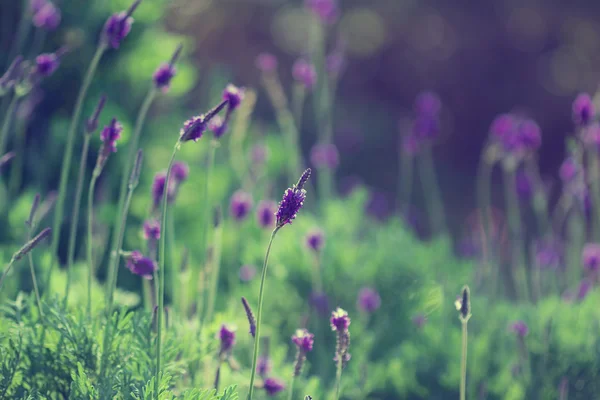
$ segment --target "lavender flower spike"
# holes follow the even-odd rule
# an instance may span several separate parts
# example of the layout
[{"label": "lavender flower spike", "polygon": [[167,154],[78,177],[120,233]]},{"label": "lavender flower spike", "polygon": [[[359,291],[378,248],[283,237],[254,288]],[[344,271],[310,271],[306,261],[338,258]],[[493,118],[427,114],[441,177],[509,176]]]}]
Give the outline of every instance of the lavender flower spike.
[{"label": "lavender flower spike", "polygon": [[250,328],[250,334],[254,337],[255,337],[256,329],[256,321],[254,315],[246,298],[242,296],[241,300],[247,316],[249,322]]},{"label": "lavender flower spike", "polygon": [[206,113],[201,115],[192,117],[184,123],[184,127],[180,131],[180,142],[184,142],[192,140],[196,142],[202,135],[207,128],[209,121],[214,117],[228,104],[228,100],[223,100],[221,103]]},{"label": "lavender flower spike", "polygon": [[298,329],[292,337],[292,341],[297,347],[297,351],[293,377],[296,377],[300,375],[303,365],[306,359],[306,353],[313,350],[314,339],[314,335],[305,329]]},{"label": "lavender flower spike", "polygon": [[102,40],[106,46],[109,46],[115,49],[118,49],[121,43],[129,33],[134,20],[131,16],[142,0],[136,0],[127,11],[116,13],[109,17],[105,24],[102,36]]},{"label": "lavender flower spike", "polygon": [[275,378],[267,378],[264,382],[263,387],[265,390],[268,396],[274,396],[285,389],[285,385],[279,380]]},{"label": "lavender flower spike", "polygon": [[104,93],[100,98],[95,110],[91,117],[86,121],[86,133],[91,134],[97,129],[98,125],[98,120],[107,100],[107,97]]},{"label": "lavender flower spike", "polygon": [[142,277],[146,279],[152,279],[153,272],[157,269],[156,264],[152,259],[143,256],[141,252],[137,251],[132,251],[127,258],[127,268],[133,273]]},{"label": "lavender flower spike", "polygon": [[[344,310],[338,307],[332,314],[330,321],[332,330],[337,332],[336,352],[335,353],[334,361],[339,364],[342,369],[345,366],[351,357],[348,351],[350,343],[350,334],[348,328],[351,322],[347,312]],[[337,372],[341,374],[341,371]]]},{"label": "lavender flower spike", "polygon": [[306,190],[303,188],[312,173],[310,168],[304,171],[297,184],[294,185],[286,190],[283,196],[283,198],[276,213],[277,225],[277,230],[287,224],[291,224],[294,219],[301,208],[306,197]]},{"label": "lavender flower spike", "polygon": [[158,67],[153,76],[153,81],[156,88],[161,90],[163,93],[167,93],[170,87],[171,79],[175,76],[176,72],[175,64],[180,56],[183,47],[180,43],[173,55],[171,59],[168,63],[164,63]]}]

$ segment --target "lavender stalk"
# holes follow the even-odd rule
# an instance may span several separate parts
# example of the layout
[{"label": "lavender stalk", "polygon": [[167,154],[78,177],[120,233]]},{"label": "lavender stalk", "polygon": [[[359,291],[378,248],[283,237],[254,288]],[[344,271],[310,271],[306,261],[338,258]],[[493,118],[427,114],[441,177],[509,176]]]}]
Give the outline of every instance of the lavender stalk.
[{"label": "lavender stalk", "polygon": [[336,394],[335,399],[339,400],[341,388],[341,380],[342,370],[350,359],[350,355],[348,351],[350,343],[350,334],[348,328],[351,322],[347,312],[339,307],[334,312],[333,310],[330,320],[332,330],[337,332],[336,349],[334,360],[336,363]]},{"label": "lavender stalk", "polygon": [[36,246],[52,232],[51,228],[45,228],[36,236],[32,239],[25,243],[12,257],[0,278],[0,290],[4,281],[14,263],[18,261],[26,255],[30,253]]},{"label": "lavender stalk", "polygon": [[460,400],[466,400],[466,385],[467,363],[468,334],[467,325],[471,315],[470,292],[469,288],[466,284],[463,288],[461,298],[456,304],[459,312],[459,317],[462,327],[462,345],[461,368],[460,395]]}]

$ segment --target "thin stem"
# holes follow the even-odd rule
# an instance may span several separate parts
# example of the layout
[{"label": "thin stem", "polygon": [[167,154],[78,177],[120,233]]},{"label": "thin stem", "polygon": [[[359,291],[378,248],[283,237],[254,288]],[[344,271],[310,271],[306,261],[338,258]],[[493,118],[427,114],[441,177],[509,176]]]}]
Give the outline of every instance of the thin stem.
[{"label": "thin stem", "polygon": [[[64,303],[67,304],[70,286],[72,279],[72,270],[75,253],[76,235],[79,219],[79,213],[85,175],[89,145],[91,136],[87,134],[85,134],[78,174],[75,198],[73,206],[69,236],[67,264],[67,281],[65,293]],[[90,290],[91,282],[88,280],[88,315],[90,315]]]},{"label": "thin stem", "polygon": [[162,357],[161,350],[162,324],[164,309],[165,277],[165,264],[166,224],[168,203],[167,198],[171,171],[175,158],[176,154],[180,147],[180,141],[178,140],[175,146],[171,157],[167,169],[162,202],[162,216],[161,227],[162,231],[160,236],[159,253],[159,279],[158,286],[159,294],[158,299],[157,322],[156,355],[156,368],[155,377],[154,398],[158,400]]},{"label": "thin stem", "polygon": [[442,235],[447,233],[447,229],[444,216],[443,204],[439,186],[435,174],[435,170],[431,148],[429,147],[424,149],[420,158],[421,164],[420,170],[424,188],[424,193],[428,204],[431,228],[434,235]]},{"label": "thin stem", "polygon": [[204,321],[210,323],[214,310],[220,272],[222,245],[222,238],[223,226],[221,222],[214,230],[214,242],[211,262],[212,264],[212,275],[208,294],[207,311]]},{"label": "thin stem", "polygon": [[53,235],[51,249],[54,260],[51,264],[46,277],[46,287],[49,287],[53,269],[58,260],[56,256],[57,255],[62,224],[63,220],[64,206],[66,198],[68,181],[72,158],[74,143],[75,133],[79,124],[85,98],[90,85],[101,58],[106,49],[106,45],[102,42],[98,47],[87,70],[86,74],[78,95],[73,115],[67,135],[67,140],[64,151],[64,155],[60,179],[59,188],[56,206],[56,212],[54,220]]},{"label": "thin stem", "polygon": [[274,237],[280,228],[276,227],[273,231],[270,238],[265,257],[261,276],[261,280],[259,292],[258,307],[256,322],[256,333],[254,343],[253,360],[251,373],[249,390],[247,400],[252,400],[257,363],[259,351],[260,334],[262,311],[264,291],[269,256]]},{"label": "thin stem", "polygon": [[91,315],[91,311],[92,283],[95,272],[93,253],[93,229],[94,217],[93,212],[94,208],[94,195],[95,187],[98,176],[94,170],[90,183],[88,194],[88,201],[87,210],[88,214],[87,229],[87,252],[88,274],[87,288],[88,290],[87,306],[88,316]]},{"label": "thin stem", "polygon": [[460,395],[460,400],[466,400],[466,386],[467,364],[467,360],[468,338],[468,333],[467,326],[468,322],[466,320],[462,322],[462,345],[461,368]]},{"label": "thin stem", "polygon": [[116,213],[116,218],[114,225],[110,250],[110,260],[109,265],[113,263],[118,256],[119,247],[118,242],[118,235],[121,229],[121,216],[124,205],[127,192],[128,179],[132,168],[138,146],[139,140],[143,126],[152,103],[158,92],[153,85],[152,85],[145,98],[139,111],[131,138],[128,146],[126,161],[123,172],[119,192],[119,196]]},{"label": "thin stem", "polygon": [[[32,280],[33,285],[40,316],[43,317],[44,315],[42,308],[41,300],[38,287],[37,282],[34,265],[32,252],[28,252],[28,258]],[[32,220],[30,225],[29,223],[27,234],[27,241],[28,243],[31,239],[35,223]]]},{"label": "thin stem", "polygon": [[0,132],[0,155],[3,155],[5,152],[7,142],[14,115],[15,115],[17,106],[19,101],[19,96],[13,95],[3,122],[2,128]]},{"label": "thin stem", "polygon": [[341,384],[342,366],[342,360],[339,356],[336,365],[336,395],[335,400],[339,400],[341,388]]},{"label": "thin stem", "polygon": [[292,400],[293,398],[294,386],[296,379],[296,378],[295,374],[294,374],[290,383],[288,396],[288,400]]}]

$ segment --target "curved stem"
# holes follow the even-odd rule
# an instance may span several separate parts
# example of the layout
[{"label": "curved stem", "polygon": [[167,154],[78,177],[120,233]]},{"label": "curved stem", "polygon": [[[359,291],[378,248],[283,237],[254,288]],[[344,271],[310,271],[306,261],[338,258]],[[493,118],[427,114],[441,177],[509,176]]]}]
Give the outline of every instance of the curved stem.
[{"label": "curved stem", "polygon": [[75,133],[79,124],[84,101],[96,70],[101,59],[106,49],[106,44],[100,43],[88,68],[77,98],[73,115],[67,135],[67,139],[65,147],[60,179],[57,201],[55,209],[56,213],[54,218],[54,222],[51,249],[54,260],[51,264],[46,277],[46,287],[49,287],[52,271],[58,260],[56,259],[61,231],[67,188],[69,173],[71,165]]},{"label": "curved stem", "polygon": [[3,155],[5,152],[7,142],[14,115],[15,116],[17,104],[18,106],[19,96],[13,95],[3,122],[2,128],[0,132],[0,155]]},{"label": "curved stem", "polygon": [[467,325],[467,321],[462,321],[462,346],[461,369],[460,394],[460,400],[466,400],[466,385],[467,363],[468,334]]},{"label": "curved stem", "polygon": [[139,111],[131,138],[128,147],[126,160],[121,180],[119,191],[119,196],[116,213],[116,218],[114,225],[110,250],[110,259],[109,266],[113,263],[118,256],[119,247],[118,242],[118,235],[121,228],[121,216],[127,193],[127,187],[128,181],[134,161],[142,129],[152,103],[158,92],[153,85],[152,85],[145,98]]},{"label": "curved stem", "polygon": [[[75,255],[76,233],[78,225],[80,205],[83,188],[83,182],[85,177],[85,173],[89,146],[91,136],[86,134],[84,139],[76,187],[75,199],[73,205],[70,228],[68,249],[67,266],[67,282],[64,301],[65,305],[67,304],[72,276],[72,269]],[[90,282],[88,282],[88,299],[89,295]],[[89,298],[88,300],[88,312],[89,310]]]},{"label": "curved stem", "polygon": [[88,292],[87,307],[88,315],[91,315],[91,291],[93,278],[95,271],[94,265],[93,250],[93,208],[95,187],[98,176],[94,170],[90,183],[88,194],[88,206],[87,210],[88,214],[87,229],[87,251],[88,275],[88,279],[87,286]]},{"label": "curved stem", "polygon": [[165,261],[166,225],[167,209],[168,203],[167,198],[171,171],[175,158],[176,154],[180,147],[180,141],[178,140],[175,146],[167,168],[166,177],[163,194],[162,205],[162,214],[161,227],[162,231],[160,236],[159,253],[159,276],[158,289],[159,293],[158,298],[157,323],[156,354],[156,362],[154,396],[156,400],[158,400],[162,357],[161,350],[162,324],[164,309],[165,277]]},{"label": "curved stem", "polygon": [[336,395],[335,400],[339,400],[340,393],[341,389],[341,385],[342,365],[342,361],[341,357],[338,357],[338,360],[336,364]]},{"label": "curved stem", "polygon": [[276,227],[273,231],[270,238],[265,257],[261,276],[261,280],[259,292],[258,307],[256,322],[256,333],[254,341],[253,361],[251,373],[249,390],[247,400],[252,400],[257,363],[259,350],[260,334],[262,311],[264,291],[269,256],[274,237],[280,228]]},{"label": "curved stem", "polygon": [[[32,281],[37,303],[38,309],[41,317],[45,316],[44,315],[42,308],[41,300],[38,287],[37,282],[33,260],[33,257],[31,252],[29,252],[28,257],[29,264],[31,276],[32,276]],[[28,240],[30,240],[32,235],[28,235]]]}]

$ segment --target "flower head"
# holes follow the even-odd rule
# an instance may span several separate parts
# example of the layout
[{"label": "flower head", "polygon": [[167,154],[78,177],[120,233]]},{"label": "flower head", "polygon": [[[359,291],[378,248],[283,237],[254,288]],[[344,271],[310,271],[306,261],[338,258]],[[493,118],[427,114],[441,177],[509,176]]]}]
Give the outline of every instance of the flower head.
[{"label": "flower head", "polygon": [[334,360],[336,363],[341,362],[344,368],[351,357],[348,351],[350,344],[350,333],[348,329],[350,323],[350,319],[346,311],[338,307],[332,314],[330,321],[331,323],[332,330],[337,332],[336,344],[336,348]]},{"label": "flower head", "polygon": [[574,123],[578,126],[584,126],[588,124],[595,116],[595,112],[594,105],[592,99],[589,94],[585,93],[580,93],[576,98],[573,103],[572,108],[572,114]]},{"label": "flower head", "polygon": [[527,325],[524,321],[519,320],[511,324],[510,329],[511,331],[521,338],[525,337],[528,333],[529,329]]},{"label": "flower head", "polygon": [[59,25],[61,21],[61,13],[59,9],[50,1],[45,1],[43,4],[40,2],[35,6],[36,10],[33,15],[33,19],[32,20],[35,27],[43,29],[47,31],[52,31],[56,29]]},{"label": "flower head", "polygon": [[559,172],[560,177],[563,183],[569,183],[573,181],[580,169],[578,164],[573,157],[567,157],[561,165]]},{"label": "flower head", "polygon": [[331,325],[333,331],[342,331],[347,330],[351,322],[347,312],[339,307],[334,311],[333,310],[330,321]]},{"label": "flower head", "polygon": [[325,293],[315,292],[311,292],[309,299],[309,303],[315,310],[319,315],[326,316],[329,310],[329,299]]},{"label": "flower head", "polygon": [[102,38],[105,44],[115,49],[119,48],[121,43],[129,33],[134,20],[131,16],[142,0],[135,0],[128,10],[116,13],[109,17],[104,26]]},{"label": "flower head", "polygon": [[36,66],[35,70],[37,74],[41,77],[47,77],[53,74],[58,68],[60,63],[59,58],[55,53],[44,53],[37,56],[35,62]]},{"label": "flower head", "polygon": [[253,205],[252,195],[242,190],[237,190],[232,196],[230,203],[230,214],[236,221],[241,222],[247,217],[251,210]]},{"label": "flower head", "polygon": [[220,350],[220,354],[226,354],[230,353],[235,343],[235,330],[227,327],[224,323],[220,329],[218,335],[219,340],[221,345]]},{"label": "flower head", "polygon": [[268,378],[264,380],[263,387],[265,390],[268,396],[274,396],[285,389],[285,386],[283,382],[277,379],[273,378]]},{"label": "flower head", "polygon": [[246,298],[242,296],[241,300],[246,313],[250,328],[249,333],[253,336],[251,337],[255,337],[256,329],[256,320],[249,304]]},{"label": "flower head", "polygon": [[297,82],[302,83],[307,89],[311,89],[315,85],[317,81],[317,73],[314,65],[303,59],[298,59],[294,64],[292,68],[292,74],[294,78]]},{"label": "flower head", "polygon": [[466,322],[470,319],[471,315],[470,288],[466,285],[462,288],[461,295],[457,299],[455,303],[456,308],[459,312],[459,318],[462,322]]},{"label": "flower head", "polygon": [[226,132],[227,128],[227,124],[225,120],[224,119],[217,115],[210,121],[208,125],[208,129],[214,133],[215,138],[219,138]]},{"label": "flower head", "polygon": [[256,371],[263,379],[267,377],[270,373],[272,369],[272,363],[269,357],[263,355],[258,358],[257,363]]},{"label": "flower head", "polygon": [[228,102],[229,109],[232,111],[239,107],[244,97],[244,89],[236,86],[232,84],[228,84],[223,92],[222,98]]},{"label": "flower head", "polygon": [[273,54],[267,53],[261,53],[256,57],[255,64],[257,68],[261,71],[266,73],[270,73],[276,70],[278,65],[277,58]]},{"label": "flower head", "polygon": [[184,142],[192,140],[196,142],[202,135],[206,129],[211,120],[228,104],[228,100],[224,100],[215,107],[207,112],[208,113],[192,117],[185,122],[183,127],[180,131],[180,141]]},{"label": "flower head", "polygon": [[[165,190],[166,180],[166,172],[159,172],[155,175],[151,189],[152,193],[153,204],[155,208],[159,206],[162,201],[163,195]],[[167,201],[171,202],[174,198],[175,186],[172,179],[169,182],[169,188],[167,194]]]},{"label": "flower head", "polygon": [[189,167],[186,162],[177,161],[173,163],[171,170],[172,178],[173,178],[175,183],[179,184],[186,180],[189,174]]},{"label": "flower head", "polygon": [[306,239],[306,246],[315,252],[319,252],[322,248],[324,244],[324,232],[319,229],[315,229],[307,234]]},{"label": "flower head", "polygon": [[310,333],[307,329],[298,329],[292,337],[292,341],[297,347],[301,351],[305,353],[311,351],[313,348],[314,338],[314,334]]},{"label": "flower head", "polygon": [[311,149],[311,153],[310,155],[312,164],[319,168],[325,168],[332,169],[336,168],[339,164],[339,153],[336,146],[333,144],[319,144],[321,145],[316,145]]},{"label": "flower head", "polygon": [[277,221],[277,227],[280,228],[287,224],[291,224],[296,217],[297,214],[302,207],[306,197],[306,193],[304,186],[309,178],[311,173],[310,167],[309,169],[305,170],[298,182],[298,183],[287,189],[284,194],[276,213]]},{"label": "flower head", "polygon": [[259,226],[263,228],[273,228],[275,221],[275,213],[277,210],[277,205],[274,201],[262,200],[257,207],[256,215],[257,221]]},{"label": "flower head", "polygon": [[151,219],[144,222],[143,228],[144,240],[159,240],[161,231],[160,225],[159,221],[155,219]]},{"label": "flower head", "polygon": [[436,93],[427,91],[419,94],[415,100],[414,108],[417,115],[422,116],[436,116],[439,114],[441,107],[441,101],[439,97]]},{"label": "flower head", "polygon": [[239,274],[240,280],[243,282],[248,282],[252,280],[256,275],[257,271],[255,266],[247,264],[240,267]]},{"label": "flower head", "polygon": [[156,87],[164,93],[168,92],[172,78],[176,75],[176,69],[174,66],[167,63],[162,63],[153,74],[153,81]]},{"label": "flower head", "polygon": [[111,152],[116,152],[117,150],[116,146],[116,142],[120,137],[123,128],[116,118],[113,118],[110,123],[102,130],[101,135],[101,139],[106,149]]},{"label": "flower head", "polygon": [[127,258],[127,267],[131,272],[135,274],[143,277],[147,279],[151,279],[154,272],[157,268],[156,263],[151,259],[143,256],[141,252],[137,251],[133,251]]},{"label": "flower head", "polygon": [[358,295],[358,299],[357,303],[360,310],[367,313],[371,313],[377,310],[381,305],[381,300],[380,296],[376,290],[372,288],[368,287],[363,287],[360,291]]},{"label": "flower head", "polygon": [[600,267],[600,244],[594,243],[589,243],[584,246],[582,257],[583,261],[583,265],[586,270],[590,272],[596,272]]},{"label": "flower head", "polygon": [[98,126],[98,121],[104,107],[106,103],[107,99],[106,95],[102,95],[99,100],[97,105],[93,113],[90,117],[86,122],[86,130],[88,134],[92,134],[96,130]]}]

